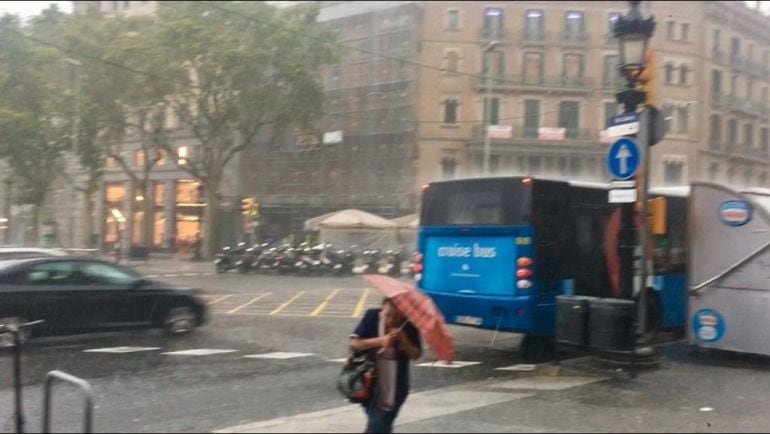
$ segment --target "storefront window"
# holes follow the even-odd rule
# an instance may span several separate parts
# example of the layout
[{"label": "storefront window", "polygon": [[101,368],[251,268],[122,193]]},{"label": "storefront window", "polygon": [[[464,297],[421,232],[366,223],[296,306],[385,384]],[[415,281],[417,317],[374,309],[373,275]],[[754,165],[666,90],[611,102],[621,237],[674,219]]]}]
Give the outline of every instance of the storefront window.
[{"label": "storefront window", "polygon": [[155,205],[160,206],[164,206],[165,204],[166,194],[165,196],[166,190],[165,181],[156,181],[154,184],[154,201]]},{"label": "storefront window", "polygon": [[105,196],[106,202],[113,204],[121,204],[125,198],[125,188],[123,183],[108,183],[105,187]]}]

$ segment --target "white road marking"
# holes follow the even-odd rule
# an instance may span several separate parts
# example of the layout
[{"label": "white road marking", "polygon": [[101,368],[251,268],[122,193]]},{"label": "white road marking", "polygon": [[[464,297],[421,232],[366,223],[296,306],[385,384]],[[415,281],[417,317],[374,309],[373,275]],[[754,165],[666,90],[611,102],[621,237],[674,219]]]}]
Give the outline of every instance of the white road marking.
[{"label": "white road marking", "polygon": [[533,371],[536,369],[537,365],[529,364],[516,364],[518,365],[514,365],[505,367],[496,368],[495,370],[502,371],[522,371],[524,372]]},{"label": "white road marking", "polygon": [[315,355],[312,353],[305,353],[283,352],[271,352],[273,353],[256,354],[243,356],[244,358],[267,359],[288,359],[292,358],[305,357]]},{"label": "white road marking", "polygon": [[327,359],[327,362],[340,363],[345,363],[347,360],[347,358],[339,358],[337,359]]},{"label": "white road marking", "polygon": [[466,367],[469,366],[478,365],[482,362],[468,361],[453,361],[450,365],[444,361],[438,361],[436,362],[432,362],[422,363],[415,366],[424,367],[449,368],[453,368],[453,369]]},{"label": "white road marking", "polygon": [[184,276],[197,276],[201,274],[199,273],[185,273],[180,275]]},{"label": "white road marking", "polygon": [[578,377],[556,376],[538,376],[534,377],[523,378],[494,384],[494,388],[515,389],[551,390],[562,390],[593,383],[605,380],[607,378],[599,377]]},{"label": "white road marking", "polygon": [[239,350],[221,349],[195,349],[191,350],[188,350],[172,352],[161,353],[165,355],[200,356],[237,352]]},{"label": "white road marking", "polygon": [[158,347],[139,347],[121,346],[119,347],[112,347],[92,349],[85,350],[82,352],[97,353],[114,353],[118,354],[148,351],[159,350],[162,348]]},{"label": "white road marking", "polygon": [[[446,415],[525,398],[530,394],[492,392],[468,390],[458,390],[456,386],[450,387],[412,394],[409,398],[409,405],[404,406],[396,422],[396,427]],[[269,432],[348,432],[353,433],[360,432],[366,423],[365,415],[358,403],[324,410],[230,427],[214,431],[214,433]]]}]

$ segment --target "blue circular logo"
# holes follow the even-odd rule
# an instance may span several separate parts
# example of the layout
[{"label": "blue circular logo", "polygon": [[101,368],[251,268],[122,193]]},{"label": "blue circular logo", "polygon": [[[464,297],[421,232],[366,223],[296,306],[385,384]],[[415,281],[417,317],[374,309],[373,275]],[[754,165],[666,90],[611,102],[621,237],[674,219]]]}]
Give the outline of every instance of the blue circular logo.
[{"label": "blue circular logo", "polygon": [[723,337],[725,329],[725,322],[721,314],[715,310],[711,309],[701,309],[694,314],[692,322],[693,332],[696,338],[704,342],[715,342],[719,340]]}]

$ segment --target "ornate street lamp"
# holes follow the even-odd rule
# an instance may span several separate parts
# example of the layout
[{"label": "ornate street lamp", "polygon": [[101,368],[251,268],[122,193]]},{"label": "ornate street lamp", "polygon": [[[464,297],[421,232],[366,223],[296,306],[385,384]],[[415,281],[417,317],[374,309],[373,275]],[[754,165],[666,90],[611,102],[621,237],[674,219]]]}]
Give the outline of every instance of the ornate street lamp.
[{"label": "ornate street lamp", "polygon": [[627,15],[619,17],[614,24],[613,32],[619,42],[619,68],[627,81],[627,87],[617,94],[618,102],[624,104],[626,112],[634,111],[638,105],[644,101],[644,93],[636,89],[639,79],[646,66],[646,57],[649,41],[653,34],[656,24],[653,16],[645,19],[639,9],[640,1],[629,1],[631,9]]}]

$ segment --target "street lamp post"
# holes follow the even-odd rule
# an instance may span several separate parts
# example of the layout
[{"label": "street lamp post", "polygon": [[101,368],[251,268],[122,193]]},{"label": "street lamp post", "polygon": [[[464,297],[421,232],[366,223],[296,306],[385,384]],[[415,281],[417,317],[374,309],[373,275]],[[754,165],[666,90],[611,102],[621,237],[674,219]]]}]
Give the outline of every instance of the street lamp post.
[{"label": "street lamp post", "polygon": [[483,130],[484,138],[483,173],[485,176],[489,176],[490,150],[490,141],[488,127],[491,123],[491,92],[490,75],[491,67],[488,61],[488,54],[494,50],[499,45],[499,41],[491,41],[484,47],[482,57],[483,55],[486,66],[485,77],[485,86]]},{"label": "street lamp post", "polygon": [[[645,69],[647,52],[649,41],[654,32],[655,24],[654,17],[644,18],[639,9],[641,1],[629,1],[630,9],[628,15],[617,20],[613,30],[619,42],[619,69],[627,81],[625,88],[616,94],[617,101],[623,105],[626,113],[636,112],[638,106],[646,103],[646,95],[644,91],[637,88],[640,83],[640,78]],[[646,331],[647,309],[647,296],[646,285],[648,265],[646,255],[647,249],[647,191],[649,184],[649,147],[652,143],[650,139],[650,110],[643,106],[639,119],[639,130],[637,138],[640,142],[642,173],[641,184],[638,189],[641,223],[639,230],[640,262],[640,282],[638,302],[638,327],[640,335]],[[622,215],[623,237],[624,245],[621,249],[621,262],[623,277],[622,281],[626,295],[632,298],[634,293],[634,278],[633,261],[635,225],[633,219],[634,203],[623,204]]]}]

